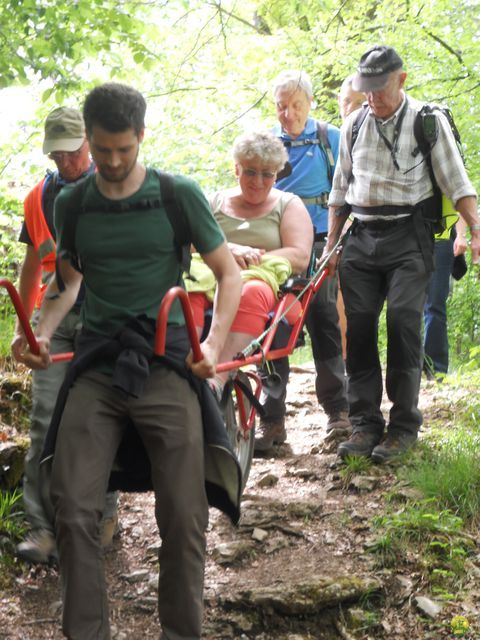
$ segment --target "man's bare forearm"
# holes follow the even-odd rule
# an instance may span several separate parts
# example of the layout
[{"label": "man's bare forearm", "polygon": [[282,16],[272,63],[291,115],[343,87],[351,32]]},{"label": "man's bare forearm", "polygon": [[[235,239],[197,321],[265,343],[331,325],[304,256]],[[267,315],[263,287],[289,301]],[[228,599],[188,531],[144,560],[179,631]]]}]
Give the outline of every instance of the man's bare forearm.
[{"label": "man's bare forearm", "polygon": [[348,213],[337,215],[338,207],[329,207],[328,214],[328,233],[326,242],[325,253],[329,253],[337,243],[349,214]]},{"label": "man's bare forearm", "polygon": [[73,306],[77,298],[81,281],[81,276],[78,278],[68,283],[63,291],[59,291],[56,280],[52,280],[47,288],[43,302],[41,307],[39,321],[37,325],[35,333],[39,336],[50,339],[57,327]]}]

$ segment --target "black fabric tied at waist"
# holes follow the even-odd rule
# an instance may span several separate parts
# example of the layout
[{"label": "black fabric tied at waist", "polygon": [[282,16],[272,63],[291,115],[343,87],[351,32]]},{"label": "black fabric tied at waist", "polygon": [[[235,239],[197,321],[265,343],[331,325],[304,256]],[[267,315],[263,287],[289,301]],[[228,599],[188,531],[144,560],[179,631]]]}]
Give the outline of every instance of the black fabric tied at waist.
[{"label": "black fabric tied at waist", "polygon": [[[209,504],[224,511],[236,524],[239,520],[242,479],[239,464],[231,445],[218,404],[211,389],[206,381],[196,377],[185,365],[185,359],[190,349],[190,343],[185,326],[167,325],[166,356],[155,356],[154,351],[155,322],[143,315],[132,319],[112,338],[83,330],[76,345],[75,357],[70,364],[56,402],[41,458],[41,464],[52,460],[59,426],[69,391],[75,380],[81,373],[90,369],[98,362],[113,363],[112,385],[121,393],[135,397],[141,396],[150,371],[150,365],[155,362],[162,363],[188,381],[199,400],[202,416],[205,444],[205,487]],[[133,425],[128,426],[117,453],[116,468],[112,470],[109,483],[109,490],[144,491],[152,489],[149,460],[142,441]]]}]

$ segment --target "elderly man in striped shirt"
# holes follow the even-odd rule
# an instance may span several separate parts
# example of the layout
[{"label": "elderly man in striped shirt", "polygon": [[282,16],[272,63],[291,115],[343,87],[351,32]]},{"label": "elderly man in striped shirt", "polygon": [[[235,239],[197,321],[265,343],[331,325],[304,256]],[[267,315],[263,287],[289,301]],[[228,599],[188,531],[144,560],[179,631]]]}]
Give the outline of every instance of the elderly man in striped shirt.
[{"label": "elderly man in striped shirt", "polygon": [[[422,104],[406,95],[403,89],[406,77],[401,58],[392,47],[376,45],[362,56],[353,84],[354,89],[365,93],[368,105],[361,125],[357,112],[349,116],[342,127],[339,156],[329,201],[329,228],[325,255],[334,247],[350,212],[354,220],[339,263],[339,272],[348,323],[347,346],[347,366],[352,437],[339,445],[338,454],[343,458],[350,456],[370,456],[377,463],[386,462],[408,450],[416,441],[422,418],[418,405],[422,360],[421,323],[426,291],[433,266],[433,229],[423,214],[434,194],[427,158],[419,151],[414,132],[414,122]],[[470,229],[473,263],[479,262],[480,228],[475,191],[467,175],[448,122],[442,113],[436,112],[437,139],[431,151],[431,163],[435,179],[442,192],[450,198]],[[381,410],[383,386],[377,340],[379,315],[386,300],[387,307],[387,355],[386,392],[392,404],[387,425]],[[338,259],[337,255],[330,261],[330,269],[336,269]]]}]

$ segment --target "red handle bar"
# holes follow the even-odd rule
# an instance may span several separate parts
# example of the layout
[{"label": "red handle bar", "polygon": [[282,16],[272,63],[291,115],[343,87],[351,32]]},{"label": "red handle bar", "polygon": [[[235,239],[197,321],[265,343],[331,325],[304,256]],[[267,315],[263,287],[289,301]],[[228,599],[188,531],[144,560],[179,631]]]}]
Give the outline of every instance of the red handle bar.
[{"label": "red handle bar", "polygon": [[[31,327],[27,316],[19,295],[13,284],[8,279],[0,279],[0,286],[6,289],[10,297],[17,314],[20,323],[28,343],[31,352],[35,355],[39,355],[39,347],[36,339]],[[73,352],[67,352],[65,353],[51,355],[51,361],[65,361],[70,360],[73,356]]]},{"label": "red handle bar", "polygon": [[[302,312],[293,326],[289,340],[286,346],[278,349],[270,350],[276,329],[271,330],[264,342],[262,352],[244,358],[222,363],[216,367],[219,372],[231,370],[247,364],[257,364],[266,359],[271,360],[286,356],[292,353],[305,320],[305,316],[311,300],[328,274],[328,270],[326,267],[309,285],[301,301],[302,307]],[[161,304],[157,318],[157,325],[154,348],[156,355],[164,355],[169,311],[174,301],[179,298],[183,312],[195,362],[200,361],[203,357],[191,307],[187,292],[180,287],[176,286],[168,290]],[[6,289],[9,294],[32,353],[38,355],[39,347],[30,325],[19,295],[13,284],[8,279],[0,279],[0,286]],[[285,309],[287,298],[283,298],[277,308],[271,324],[275,324]],[[67,353],[55,354],[51,356],[52,361],[59,361],[70,360],[74,353]]]},{"label": "red handle bar", "polygon": [[169,311],[175,299],[179,298],[181,303],[188,333],[192,348],[194,362],[198,362],[202,359],[203,355],[201,351],[200,344],[195,325],[193,313],[188,296],[187,292],[178,285],[168,290],[162,301],[157,318],[157,327],[155,339],[155,353],[158,355],[165,355],[166,330],[167,326]]},{"label": "red handle bar", "polygon": [[12,283],[6,279],[2,279],[0,282],[0,286],[6,289],[11,299],[21,325],[30,348],[30,351],[35,355],[39,355],[39,347],[30,325],[18,292]]}]

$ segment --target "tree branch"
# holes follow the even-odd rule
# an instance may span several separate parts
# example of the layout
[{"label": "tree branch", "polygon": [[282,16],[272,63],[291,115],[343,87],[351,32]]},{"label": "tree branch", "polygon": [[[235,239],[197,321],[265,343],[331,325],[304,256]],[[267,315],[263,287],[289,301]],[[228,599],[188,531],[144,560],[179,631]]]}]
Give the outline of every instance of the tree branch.
[{"label": "tree branch", "polygon": [[424,28],[425,33],[433,39],[438,43],[457,59],[460,64],[464,64],[464,62],[460,52],[455,50],[443,40],[443,39],[429,31],[428,29]]},{"label": "tree branch", "polygon": [[224,129],[228,127],[239,120],[244,116],[251,110],[255,108],[258,104],[260,104],[267,94],[267,92],[264,92],[262,96],[252,105],[238,116],[236,117],[232,120],[223,125],[212,133],[212,136],[215,135]]},{"label": "tree branch", "polygon": [[216,8],[216,9],[220,14],[224,14],[235,20],[236,20],[252,29],[261,35],[265,35],[265,31],[260,27],[247,21],[239,16],[228,11],[221,6],[221,2],[208,2],[211,6]]}]

